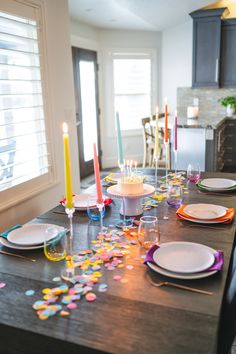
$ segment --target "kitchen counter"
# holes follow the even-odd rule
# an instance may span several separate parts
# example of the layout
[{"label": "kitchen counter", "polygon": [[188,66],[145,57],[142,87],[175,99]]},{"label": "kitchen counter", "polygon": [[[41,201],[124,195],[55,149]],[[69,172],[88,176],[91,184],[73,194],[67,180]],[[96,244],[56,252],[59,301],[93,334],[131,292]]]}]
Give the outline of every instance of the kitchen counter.
[{"label": "kitchen counter", "polygon": [[[198,124],[194,125],[191,125],[187,124],[188,119],[185,117],[178,117],[178,127],[181,128],[191,128],[196,129],[194,128],[212,129],[216,129],[224,122],[226,118],[235,120],[236,119],[236,115],[235,115],[231,118],[224,116],[216,116],[213,121],[212,119],[207,120],[200,117],[197,120]],[[169,129],[172,129],[174,124],[174,116],[169,116],[168,119],[168,125]],[[164,118],[160,118],[159,121],[159,125],[160,127],[164,127]]]}]

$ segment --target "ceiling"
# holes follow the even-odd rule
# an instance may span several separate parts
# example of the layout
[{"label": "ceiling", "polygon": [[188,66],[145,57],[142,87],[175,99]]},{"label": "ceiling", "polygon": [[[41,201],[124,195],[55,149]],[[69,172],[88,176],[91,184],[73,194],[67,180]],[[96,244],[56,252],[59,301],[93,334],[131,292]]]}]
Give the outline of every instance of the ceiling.
[{"label": "ceiling", "polygon": [[193,11],[214,3],[212,0],[68,0],[70,15],[73,20],[77,20],[95,27],[110,29],[138,30],[161,31],[165,29],[185,22],[190,18],[188,14]]}]

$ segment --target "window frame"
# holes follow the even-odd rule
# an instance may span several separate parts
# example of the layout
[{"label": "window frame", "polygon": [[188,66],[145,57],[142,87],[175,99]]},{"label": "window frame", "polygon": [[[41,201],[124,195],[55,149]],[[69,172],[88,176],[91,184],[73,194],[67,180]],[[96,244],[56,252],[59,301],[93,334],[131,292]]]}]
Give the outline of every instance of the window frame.
[{"label": "window frame", "polygon": [[52,108],[50,105],[50,93],[48,83],[48,79],[49,77],[48,72],[47,54],[46,25],[44,3],[42,0],[26,0],[28,1],[20,0],[9,0],[6,2],[0,2],[0,11],[16,16],[27,18],[36,21],[39,28],[37,32],[38,38],[38,44],[40,56],[40,66],[41,80],[43,104],[45,129],[48,151],[48,173],[42,175],[20,184],[1,191],[0,192],[1,203],[0,204],[0,212],[35,196],[59,183],[57,173],[55,161],[56,161],[55,156],[53,134],[53,122],[49,119],[52,115]]},{"label": "window frame", "polygon": [[[112,100],[111,98],[112,104],[111,110],[115,118],[115,102],[114,83],[113,60],[116,59],[150,59],[151,63],[151,80],[150,85],[151,83],[150,104],[151,112],[155,112],[155,108],[157,104],[158,100],[157,98],[159,90],[159,86],[155,83],[159,82],[157,80],[158,67],[157,60],[157,49],[145,48],[118,48],[109,50],[110,66],[110,71],[111,83],[110,87],[112,95],[111,94]],[[138,135],[142,133],[142,127],[138,128],[132,129],[123,129],[121,128],[123,136],[131,136]]]}]

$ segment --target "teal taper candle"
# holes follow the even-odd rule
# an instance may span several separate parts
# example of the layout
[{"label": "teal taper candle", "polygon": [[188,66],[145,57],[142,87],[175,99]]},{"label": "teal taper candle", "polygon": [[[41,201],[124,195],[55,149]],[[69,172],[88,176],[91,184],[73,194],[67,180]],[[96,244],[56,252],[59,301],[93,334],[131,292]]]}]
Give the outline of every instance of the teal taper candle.
[{"label": "teal taper candle", "polygon": [[122,143],[121,134],[120,125],[119,114],[120,113],[116,112],[116,122],[117,138],[117,142],[118,156],[118,160],[119,164],[123,164],[123,152]]}]

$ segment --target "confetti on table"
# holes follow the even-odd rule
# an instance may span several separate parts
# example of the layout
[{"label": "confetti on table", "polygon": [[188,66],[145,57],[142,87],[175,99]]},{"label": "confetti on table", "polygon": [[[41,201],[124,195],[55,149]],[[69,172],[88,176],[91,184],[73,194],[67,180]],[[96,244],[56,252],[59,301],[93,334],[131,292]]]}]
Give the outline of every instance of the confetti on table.
[{"label": "confetti on table", "polygon": [[77,308],[77,304],[73,303],[69,303],[67,306],[67,308],[73,310],[71,309],[76,309]]},{"label": "confetti on table", "polygon": [[133,265],[128,265],[125,267],[129,270],[132,270],[134,268]]},{"label": "confetti on table", "polygon": [[30,289],[31,290],[27,290],[25,293],[26,296],[31,296],[35,294],[35,291]]},{"label": "confetti on table", "polygon": [[51,280],[54,282],[60,282],[61,280],[61,278],[59,277],[55,277]]},{"label": "confetti on table", "polygon": [[[126,267],[122,258],[133,259],[131,252],[132,244],[136,244],[137,230],[137,225],[134,228],[121,231],[116,229],[108,230],[106,235],[98,235],[97,239],[92,241],[92,250],[82,250],[79,254],[72,257],[67,257],[67,271],[71,274],[70,281],[65,284],[59,276],[55,276],[51,281],[63,283],[53,288],[47,287],[42,289],[43,299],[35,301],[32,307],[37,313],[39,320],[45,320],[57,314],[57,313],[62,317],[66,317],[70,315],[69,310],[80,309],[76,301],[84,301],[91,302],[95,301],[97,297],[95,293],[96,289],[99,293],[108,291],[108,285],[101,282],[104,269],[114,272],[116,269]],[[123,283],[127,283],[128,279],[123,279],[121,275],[115,275],[113,280],[122,280]],[[132,269],[133,265],[126,265],[127,269]]]},{"label": "confetti on table", "polygon": [[128,283],[128,279],[127,278],[123,278],[119,281],[122,283],[124,283],[122,284]]},{"label": "confetti on table", "polygon": [[106,292],[108,287],[107,284],[103,283],[99,285],[98,290],[100,292]]},{"label": "confetti on table", "polygon": [[88,302],[92,302],[96,300],[96,295],[93,293],[87,293],[85,297]]}]

